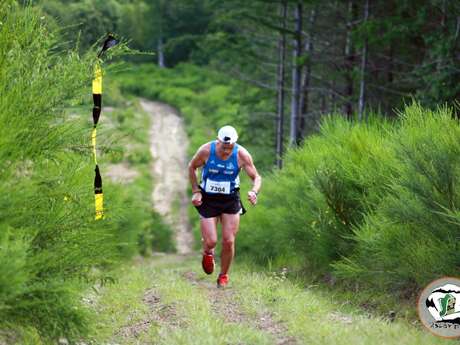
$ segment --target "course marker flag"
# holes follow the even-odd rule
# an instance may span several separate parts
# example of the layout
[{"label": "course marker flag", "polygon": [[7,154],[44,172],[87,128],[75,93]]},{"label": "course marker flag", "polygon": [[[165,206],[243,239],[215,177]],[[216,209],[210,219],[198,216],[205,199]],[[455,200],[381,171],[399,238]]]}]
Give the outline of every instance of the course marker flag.
[{"label": "course marker flag", "polygon": [[92,83],[93,105],[93,127],[91,135],[91,140],[95,166],[94,192],[95,194],[95,220],[104,219],[102,179],[97,161],[96,138],[97,140],[97,125],[101,114],[102,104],[102,80],[103,74],[101,64],[103,63],[101,58],[106,50],[116,45],[119,41],[113,35],[109,33],[106,38],[100,51],[97,56],[97,60],[94,71],[94,77]]}]

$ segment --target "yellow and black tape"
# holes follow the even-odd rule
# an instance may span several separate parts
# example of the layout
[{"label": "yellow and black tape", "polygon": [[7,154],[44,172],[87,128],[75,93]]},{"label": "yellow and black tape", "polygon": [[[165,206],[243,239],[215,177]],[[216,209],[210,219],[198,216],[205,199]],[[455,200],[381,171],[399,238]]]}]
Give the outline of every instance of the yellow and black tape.
[{"label": "yellow and black tape", "polygon": [[96,141],[97,135],[97,125],[101,114],[102,106],[102,66],[101,68],[102,60],[101,58],[106,50],[116,45],[119,41],[112,34],[108,34],[100,51],[97,56],[97,61],[95,65],[94,76],[92,83],[93,104],[94,102],[93,111],[93,127],[91,137],[92,147],[95,166],[94,192],[95,194],[95,220],[104,219],[102,179],[97,161]]}]

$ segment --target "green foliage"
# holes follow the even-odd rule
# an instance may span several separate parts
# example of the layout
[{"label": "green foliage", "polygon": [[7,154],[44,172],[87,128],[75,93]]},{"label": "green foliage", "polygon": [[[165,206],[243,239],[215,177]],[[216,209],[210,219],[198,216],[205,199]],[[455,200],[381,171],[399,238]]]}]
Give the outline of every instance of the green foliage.
[{"label": "green foliage", "polygon": [[188,152],[190,156],[204,143],[215,138],[217,129],[226,124],[233,124],[239,132],[241,142],[253,155],[257,166],[263,170],[271,167],[273,160],[271,151],[260,145],[261,142],[266,142],[266,137],[271,135],[273,125],[261,117],[254,119],[248,113],[266,108],[264,101],[260,101],[260,92],[232,79],[225,78],[222,74],[210,71],[200,67],[188,64],[181,64],[172,69],[162,69],[152,65],[133,65],[127,70],[117,74],[117,83],[123,92],[164,102],[176,107],[184,118],[190,142]]},{"label": "green foliage", "polygon": [[355,253],[335,266],[340,275],[376,285],[406,289],[423,286],[433,279],[442,275],[458,275],[460,257],[458,253],[459,227],[460,222],[458,211],[460,200],[458,189],[460,179],[458,143],[460,139],[460,129],[450,110],[444,108],[433,112],[425,110],[417,106],[411,106],[403,113],[401,126],[392,136],[393,148],[397,160],[405,163],[398,166],[398,173],[388,186],[388,192],[381,199],[374,213],[366,215],[366,222],[354,233],[357,246]]},{"label": "green foliage", "polygon": [[[391,159],[384,146],[380,146],[383,139],[378,130],[386,125],[382,123],[372,127],[364,125],[352,125],[341,117],[337,116],[325,120],[321,128],[321,134],[309,138],[301,149],[291,150],[287,156],[285,168],[266,179],[260,199],[261,203],[254,212],[264,214],[277,214],[266,221],[268,228],[276,229],[280,227],[284,231],[275,231],[275,254],[269,259],[274,259],[278,255],[287,255],[293,247],[307,260],[312,269],[325,270],[330,263],[341,255],[348,252],[353,243],[349,238],[354,227],[361,222],[364,212],[371,207],[382,185],[386,181],[381,179],[385,167],[382,163]],[[252,243],[268,230],[256,224],[252,224],[253,218],[249,215],[248,227],[257,229],[251,231]],[[272,253],[274,249],[263,251],[264,255]],[[267,246],[272,246],[272,240],[267,238]]]},{"label": "green foliage", "polygon": [[[178,0],[174,2],[162,0],[147,1],[139,0],[114,0],[104,1],[82,0],[75,1],[55,0],[37,1],[51,21],[57,26],[66,28],[61,33],[63,41],[76,43],[78,39],[80,50],[84,51],[91,47],[98,38],[109,32],[114,32],[129,39],[131,47],[147,52],[156,50],[160,38],[164,45],[165,60],[168,66],[173,66],[188,59],[203,36],[211,19],[212,12],[210,1],[196,0]],[[131,56],[129,60],[146,62],[155,60],[150,56]]]},{"label": "green foliage", "polygon": [[[0,159],[2,163],[0,171],[0,324],[2,329],[9,330],[24,343],[39,338],[44,342],[51,342],[59,336],[65,336],[72,341],[88,330],[87,310],[81,305],[81,292],[90,285],[110,279],[105,269],[117,263],[120,259],[138,253],[140,234],[151,232],[151,226],[161,222],[151,212],[150,202],[138,197],[145,194],[141,181],[137,190],[118,188],[104,180],[105,220],[94,221],[94,164],[89,139],[92,126],[90,119],[91,82],[96,53],[91,50],[82,56],[74,49],[61,49],[56,32],[40,11],[31,7],[21,7],[12,1],[0,2]],[[100,159],[104,168],[104,154],[108,149],[104,140],[99,139]],[[164,226],[158,241],[167,244]],[[85,109],[84,114],[77,108],[83,104]],[[119,52],[118,46],[111,51]]]},{"label": "green foliage", "polygon": [[[100,126],[106,125],[108,129],[103,135],[107,143],[107,153],[103,155],[102,166],[107,161],[125,166],[133,170],[136,174],[132,181],[122,183],[109,183],[106,194],[108,199],[117,207],[116,213],[121,216],[114,217],[116,222],[121,244],[123,237],[129,236],[129,245],[122,247],[128,256],[135,254],[139,251],[142,255],[148,255],[153,251],[175,251],[171,229],[164,223],[159,215],[152,209],[151,200],[151,193],[153,186],[151,172],[151,158],[149,137],[150,119],[149,115],[144,113],[137,101],[135,102],[129,100],[121,103],[119,108],[104,113]],[[107,76],[110,85],[118,85],[116,79]]]},{"label": "green foliage", "polygon": [[78,40],[80,50],[85,51],[94,44],[96,40],[110,32],[116,32],[118,28],[118,23],[123,13],[121,4],[117,0],[99,1],[86,0],[66,2],[55,0],[48,0],[39,2],[49,21],[55,21],[55,25],[61,28],[66,28],[59,33],[62,37],[63,41],[70,42],[71,46],[75,45]]},{"label": "green foliage", "polygon": [[[318,117],[344,107],[349,101],[354,110],[358,102],[361,74],[358,56],[367,41],[368,47],[368,63],[364,72],[366,109],[383,109],[382,115],[395,116],[394,109],[399,108],[414,95],[423,105],[434,109],[439,103],[452,105],[460,97],[460,68],[458,56],[460,45],[457,16],[460,6],[457,1],[431,1],[403,0],[395,2],[379,1],[371,6],[369,18],[363,21],[364,2],[355,2],[351,14],[345,1],[303,1],[304,46],[307,36],[313,39],[313,51],[309,53],[305,50],[297,60],[304,67],[309,65],[314,76],[309,83],[309,96],[306,134],[316,127]],[[288,25],[286,30],[281,30],[280,1],[246,1],[236,0],[224,2],[215,0],[96,0],[45,0],[36,2],[47,12],[46,19],[61,29],[62,45],[78,45],[83,52],[109,30],[129,40],[131,46],[144,52],[155,52],[156,56],[148,54],[126,56],[132,62],[157,63],[161,55],[167,67],[174,67],[181,63],[193,63],[220,70],[229,77],[237,77],[263,87],[259,101],[263,98],[272,112],[276,101],[276,72],[279,53],[277,43],[281,32],[285,32],[288,42],[293,39],[293,25]],[[296,2],[288,1],[287,23],[294,23],[293,10]],[[349,44],[355,58],[344,61],[343,48]],[[350,94],[338,97],[337,93],[350,87]],[[292,47],[288,45],[286,56],[290,56]],[[289,62],[286,66],[286,77],[291,66]],[[337,25],[328,25],[332,20]]]},{"label": "green foliage", "polygon": [[368,124],[350,124],[341,117],[331,117],[323,122],[320,134],[309,138],[302,148],[288,152],[285,168],[266,178],[259,205],[246,216],[239,237],[238,250],[255,256],[257,261],[266,263],[294,257],[313,274],[333,273],[349,282],[358,282],[364,285],[396,289],[401,292],[406,288],[420,287],[440,275],[457,275],[460,257],[458,253],[459,195],[457,190],[460,182],[458,143],[460,139],[459,127],[450,110],[442,109],[432,112],[415,104],[403,110],[399,123],[391,124],[373,120]]}]

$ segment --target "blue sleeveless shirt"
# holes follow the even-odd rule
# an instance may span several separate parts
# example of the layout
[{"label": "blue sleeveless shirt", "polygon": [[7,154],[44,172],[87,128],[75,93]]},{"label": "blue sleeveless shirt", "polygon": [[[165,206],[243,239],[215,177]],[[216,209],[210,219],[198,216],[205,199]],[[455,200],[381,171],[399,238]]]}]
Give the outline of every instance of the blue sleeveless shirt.
[{"label": "blue sleeveless shirt", "polygon": [[227,195],[235,193],[235,189],[239,187],[240,182],[238,174],[239,174],[239,170],[237,158],[238,154],[238,145],[235,144],[232,152],[228,159],[223,160],[218,157],[216,153],[216,142],[212,141],[210,149],[210,154],[208,159],[202,170],[202,180],[200,186],[206,193],[213,194],[227,194]]}]

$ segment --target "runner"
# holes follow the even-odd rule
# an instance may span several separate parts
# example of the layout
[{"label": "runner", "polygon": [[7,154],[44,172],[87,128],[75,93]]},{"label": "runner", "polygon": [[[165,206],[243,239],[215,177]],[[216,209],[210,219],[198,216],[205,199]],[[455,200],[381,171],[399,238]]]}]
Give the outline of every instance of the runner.
[{"label": "runner", "polygon": [[[261,184],[261,178],[255,167],[251,156],[248,151],[236,143],[238,136],[236,130],[231,126],[224,126],[218,132],[217,140],[209,142],[201,146],[195,154],[189,164],[189,175],[192,188],[192,202],[200,215],[200,223],[203,245],[203,251],[202,266],[205,273],[210,274],[214,271],[214,251],[217,241],[217,223],[219,219],[222,225],[222,238],[221,269],[217,281],[217,287],[225,287],[229,282],[228,273],[234,254],[234,245],[235,237],[239,227],[240,214],[244,214],[245,210],[241,202],[239,192],[239,170],[244,169],[253,182],[253,187],[247,194],[248,201],[254,206],[257,202],[257,197]],[[201,184],[197,184],[196,169],[202,167]]]}]

